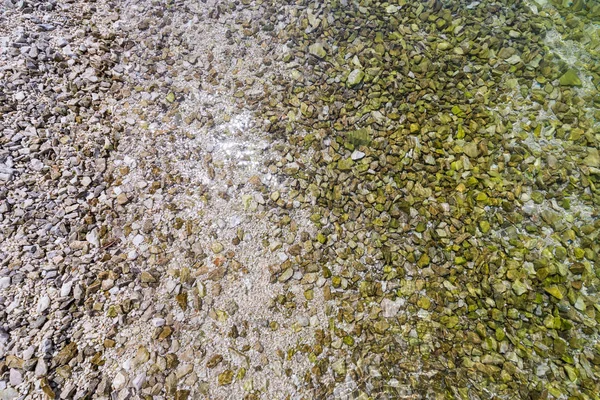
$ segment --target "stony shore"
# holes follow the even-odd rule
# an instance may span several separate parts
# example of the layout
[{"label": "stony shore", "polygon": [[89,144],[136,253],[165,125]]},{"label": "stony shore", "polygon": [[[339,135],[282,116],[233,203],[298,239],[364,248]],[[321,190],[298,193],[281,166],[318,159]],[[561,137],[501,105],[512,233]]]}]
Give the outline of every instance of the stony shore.
[{"label": "stony shore", "polygon": [[600,153],[600,6],[592,1],[442,1],[368,0],[282,1],[252,0],[81,1],[1,0],[0,11],[0,399],[446,399],[598,399],[600,391]]}]

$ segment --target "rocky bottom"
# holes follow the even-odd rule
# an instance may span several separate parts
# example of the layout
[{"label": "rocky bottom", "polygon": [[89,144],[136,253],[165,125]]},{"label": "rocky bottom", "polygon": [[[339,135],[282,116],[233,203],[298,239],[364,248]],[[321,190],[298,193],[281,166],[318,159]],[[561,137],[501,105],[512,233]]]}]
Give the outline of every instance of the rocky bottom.
[{"label": "rocky bottom", "polygon": [[600,392],[600,240],[600,153],[600,7],[596,1],[540,1],[272,0],[61,1],[3,0],[0,13],[0,399],[199,399],[320,399],[479,398],[597,399]]}]

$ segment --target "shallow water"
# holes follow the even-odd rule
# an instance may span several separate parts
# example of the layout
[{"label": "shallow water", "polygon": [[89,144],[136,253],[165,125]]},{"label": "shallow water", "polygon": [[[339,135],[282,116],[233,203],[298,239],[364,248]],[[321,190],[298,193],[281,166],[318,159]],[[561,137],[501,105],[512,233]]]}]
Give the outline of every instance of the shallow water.
[{"label": "shallow water", "polygon": [[[2,121],[0,186],[0,398],[28,398],[43,391],[65,399],[75,392],[100,398],[319,399],[484,398],[597,399],[600,392],[600,194],[597,187],[600,174],[600,6],[597,1],[462,1],[352,0],[128,1],[120,5],[99,0],[46,10],[48,4],[5,1],[0,18],[0,65]],[[61,56],[40,55],[49,46]],[[44,107],[52,112],[37,120]]]}]

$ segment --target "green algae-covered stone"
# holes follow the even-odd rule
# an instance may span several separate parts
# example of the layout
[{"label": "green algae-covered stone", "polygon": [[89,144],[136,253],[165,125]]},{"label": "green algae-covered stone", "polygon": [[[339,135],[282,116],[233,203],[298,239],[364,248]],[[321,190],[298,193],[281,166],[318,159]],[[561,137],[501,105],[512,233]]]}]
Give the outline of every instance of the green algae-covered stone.
[{"label": "green algae-covered stone", "polygon": [[581,86],[582,82],[578,76],[577,72],[573,69],[569,69],[567,72],[560,77],[559,82],[561,86]]}]

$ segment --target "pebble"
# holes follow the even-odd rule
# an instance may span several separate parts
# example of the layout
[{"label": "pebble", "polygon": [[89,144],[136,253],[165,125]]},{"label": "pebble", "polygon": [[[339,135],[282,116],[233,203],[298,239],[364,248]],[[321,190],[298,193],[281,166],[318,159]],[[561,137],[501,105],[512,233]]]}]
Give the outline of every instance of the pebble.
[{"label": "pebble", "polygon": [[19,370],[12,368],[10,370],[9,377],[9,381],[12,386],[18,386],[23,382],[23,378],[22,374]]},{"label": "pebble", "polygon": [[48,371],[48,368],[46,362],[43,358],[38,358],[35,368],[35,376],[37,377],[41,377],[46,375]]},{"label": "pebble", "polygon": [[144,241],[144,236],[140,234],[137,235],[133,237],[132,242],[134,246],[138,246],[142,244]]},{"label": "pebble", "polygon": [[120,193],[117,197],[116,199],[118,204],[120,205],[124,205],[128,203],[129,201],[129,200],[128,196],[124,193]]},{"label": "pebble", "polygon": [[[0,397],[37,396],[68,398],[270,398],[352,393],[361,398],[378,398],[377,388],[428,399],[466,390],[475,398],[489,396],[566,398],[597,393],[598,353],[591,344],[597,333],[597,239],[598,136],[591,121],[597,118],[597,75],[589,72],[589,56],[569,64],[541,42],[548,36],[583,47],[596,43],[579,39],[586,16],[575,9],[562,24],[559,0],[531,15],[520,1],[506,5],[483,0],[464,7],[438,0],[420,2],[392,1],[291,2],[238,1],[232,2],[136,2],[120,8],[106,2],[68,1],[68,7],[51,2],[6,0],[3,14],[0,164]],[[444,387],[429,384],[442,365],[452,377]],[[308,337],[312,348],[290,357],[290,351]],[[402,344],[372,353],[358,351],[398,341]],[[303,393],[307,377],[316,392]],[[589,1],[563,5],[589,8]],[[218,352],[214,370],[205,365]],[[6,387],[20,385],[21,395]]]},{"label": "pebble", "polygon": [[125,387],[125,386],[127,382],[127,376],[122,372],[118,372],[112,382],[112,386],[116,391],[120,390]]},{"label": "pebble", "polygon": [[60,291],[60,297],[67,297],[70,293],[73,285],[73,281],[69,281],[62,284]]},{"label": "pebble", "polygon": [[0,289],[4,289],[8,288],[11,284],[11,278],[9,277],[0,277]]},{"label": "pebble", "polygon": [[355,149],[351,155],[351,159],[355,161],[359,160],[365,157],[365,153],[362,152]]},{"label": "pebble", "polygon": [[41,313],[48,309],[50,305],[50,299],[48,296],[45,296],[41,297],[38,303],[37,310],[38,313]]}]

